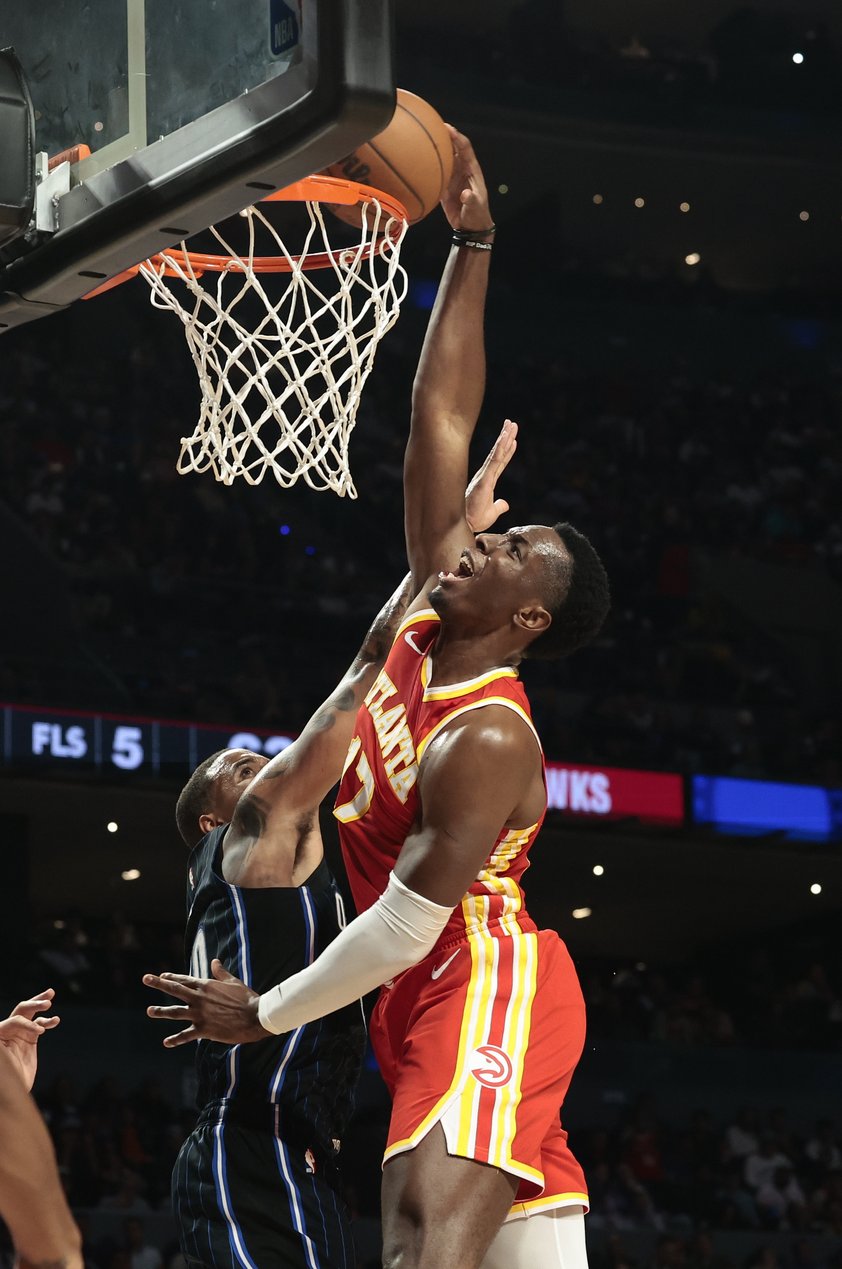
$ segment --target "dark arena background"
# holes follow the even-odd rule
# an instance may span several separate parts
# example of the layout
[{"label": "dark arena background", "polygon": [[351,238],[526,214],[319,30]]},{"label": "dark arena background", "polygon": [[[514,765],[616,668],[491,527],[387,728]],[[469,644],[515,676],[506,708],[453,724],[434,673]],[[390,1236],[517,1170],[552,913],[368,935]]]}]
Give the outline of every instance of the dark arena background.
[{"label": "dark arena background", "polygon": [[[589,1248],[593,1269],[842,1269],[842,734],[842,10],[831,0],[657,2],[653,0],[400,0],[396,78],[471,136],[487,175],[498,232],[488,307],[489,381],[475,452],[479,457],[506,415],[520,422],[520,449],[502,487],[517,524],[569,518],[597,544],[612,579],[613,611],[598,643],[569,661],[524,673],[549,761],[550,813],[525,886],[534,917],[563,934],[579,970],[588,1005],[588,1043],[565,1108],[565,1123],[590,1183]],[[398,324],[381,346],[350,448],[358,501],[274,485],[224,489],[207,476],[176,476],[177,445],[197,411],[195,375],[176,320],[152,310],[141,282],[6,334],[0,342],[0,458],[3,939],[0,985],[5,1006],[52,984],[62,1026],[41,1041],[36,1096],[50,1127],[67,1193],[84,1233],[88,1266],[181,1266],[169,1206],[169,1172],[193,1113],[191,1051],[164,1052],[140,974],[183,965],[184,852],[173,821],[174,798],[196,761],[233,740],[272,753],[300,727],[345,667],[375,610],[403,572],[400,476],[414,367],[450,237],[439,212],[410,230],[403,252],[411,287]],[[372,1059],[341,1156],[362,1266],[379,1265],[379,1164],[389,1107]],[[329,813],[323,817],[330,858],[341,869]]]}]

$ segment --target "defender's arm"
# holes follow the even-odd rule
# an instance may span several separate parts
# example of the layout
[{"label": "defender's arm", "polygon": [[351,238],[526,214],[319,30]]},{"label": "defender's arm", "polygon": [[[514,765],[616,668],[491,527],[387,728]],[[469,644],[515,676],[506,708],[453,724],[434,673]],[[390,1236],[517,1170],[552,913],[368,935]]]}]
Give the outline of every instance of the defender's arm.
[{"label": "defender's arm", "polygon": [[[455,568],[462,550],[474,544],[465,516],[464,492],[468,471],[469,448],[484,394],[485,370],[483,320],[491,251],[477,247],[453,245],[447,262],[420,358],[413,389],[412,420],[404,467],[405,525],[408,556],[416,592],[439,570]],[[485,246],[491,246],[492,234],[479,232],[493,227],[483,175],[468,138],[451,129],[455,152],[454,175],[442,205],[453,230],[471,232]]]},{"label": "defender's arm", "polygon": [[263,838],[272,836],[280,820],[300,819],[303,812],[315,810],[341,775],[342,767],[352,738],[357,713],[385,660],[408,604],[410,596],[410,579],[408,575],[377,616],[352,664],[334,691],[313,715],[298,738],[262,768],[240,798],[226,838],[225,854],[250,852]]},{"label": "defender's arm", "polygon": [[[524,743],[523,724],[505,708],[487,706],[481,719],[469,717],[441,735],[429,748],[419,782],[422,817],[404,845],[385,893],[372,907],[349,924],[313,964],[260,997],[214,962],[215,982],[181,975],[145,976],[144,982],[185,1002],[181,1005],[149,1007],[150,1017],[188,1022],[192,1025],[163,1042],[170,1048],[202,1037],[232,1043],[265,1038],[266,1032],[283,1033],[341,1007],[419,962],[433,948],[450,915],[480,871],[502,827],[514,816],[528,823],[541,814],[534,798],[543,799],[543,786],[538,776],[537,750]],[[477,784],[482,781],[482,797],[477,797]]]}]

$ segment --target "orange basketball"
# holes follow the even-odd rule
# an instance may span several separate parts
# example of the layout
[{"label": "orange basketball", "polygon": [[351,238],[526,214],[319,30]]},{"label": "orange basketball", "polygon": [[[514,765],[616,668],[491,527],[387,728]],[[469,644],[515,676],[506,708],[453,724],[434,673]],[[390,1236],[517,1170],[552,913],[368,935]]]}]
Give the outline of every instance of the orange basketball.
[{"label": "orange basketball", "polygon": [[[368,142],[361,145],[351,154],[326,168],[323,174],[372,186],[392,195],[406,207],[410,224],[415,223],[431,213],[439,202],[450,180],[453,166],[453,148],[450,136],[439,114],[423,99],[403,89],[398,89],[396,111],[388,127]],[[348,207],[326,204],[341,219],[356,226],[361,223],[359,207]]]}]

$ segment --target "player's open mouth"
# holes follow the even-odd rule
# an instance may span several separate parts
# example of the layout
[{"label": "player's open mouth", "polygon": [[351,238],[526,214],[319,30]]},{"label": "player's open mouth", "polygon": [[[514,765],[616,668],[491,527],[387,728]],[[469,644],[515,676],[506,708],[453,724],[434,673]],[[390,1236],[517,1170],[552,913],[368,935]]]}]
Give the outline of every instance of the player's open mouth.
[{"label": "player's open mouth", "polygon": [[449,572],[440,572],[438,576],[439,582],[456,582],[466,580],[471,578],[475,575],[473,562],[469,554],[466,550],[462,555],[456,570]]}]

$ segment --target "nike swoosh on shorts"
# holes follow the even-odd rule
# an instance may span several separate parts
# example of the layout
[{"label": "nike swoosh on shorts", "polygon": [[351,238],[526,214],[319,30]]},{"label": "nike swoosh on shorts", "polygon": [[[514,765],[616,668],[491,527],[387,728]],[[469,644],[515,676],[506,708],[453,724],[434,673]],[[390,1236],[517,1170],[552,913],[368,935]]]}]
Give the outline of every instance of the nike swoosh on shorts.
[{"label": "nike swoosh on shorts", "polygon": [[438,967],[433,968],[431,975],[432,980],[437,980],[444,972],[450,964],[460,952],[462,948],[457,948],[454,952],[443,964]]}]

